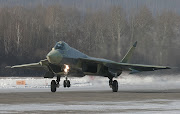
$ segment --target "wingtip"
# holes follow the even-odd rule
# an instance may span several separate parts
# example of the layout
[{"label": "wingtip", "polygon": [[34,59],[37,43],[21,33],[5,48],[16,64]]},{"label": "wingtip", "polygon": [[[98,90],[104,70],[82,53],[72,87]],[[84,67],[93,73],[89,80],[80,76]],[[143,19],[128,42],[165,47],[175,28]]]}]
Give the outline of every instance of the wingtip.
[{"label": "wingtip", "polygon": [[133,46],[134,47],[138,46],[137,45],[137,41],[136,41]]}]

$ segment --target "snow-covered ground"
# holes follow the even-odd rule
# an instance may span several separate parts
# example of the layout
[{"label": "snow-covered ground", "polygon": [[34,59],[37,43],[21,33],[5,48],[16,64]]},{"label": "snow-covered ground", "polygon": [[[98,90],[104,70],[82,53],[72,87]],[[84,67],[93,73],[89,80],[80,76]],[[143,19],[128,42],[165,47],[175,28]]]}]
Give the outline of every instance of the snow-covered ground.
[{"label": "snow-covered ground", "polygon": [[[180,89],[180,75],[169,75],[159,76],[155,75],[143,76],[132,75],[125,73],[122,74],[122,75],[117,78],[117,79],[119,83],[119,90],[121,91],[142,90],[146,91],[161,90],[169,90]],[[24,89],[30,88],[28,89],[33,89],[40,88],[38,89],[50,88],[50,84],[52,79],[46,79],[42,77],[35,78],[29,77],[24,78],[20,77],[8,77],[4,78],[0,78],[0,88],[1,90],[6,89],[21,89],[26,88]],[[82,88],[97,89],[108,90],[110,89],[108,85],[108,78],[104,77],[98,77],[88,76],[84,76],[86,77],[78,78],[69,78],[71,82],[71,88],[69,88],[68,91],[75,90],[81,90]],[[66,91],[67,89],[63,89],[63,80],[66,78],[62,77],[61,80],[60,85],[60,89]],[[26,83],[23,85],[17,85],[18,80],[19,81],[23,81]],[[55,80],[57,79],[55,78],[54,78]]]}]

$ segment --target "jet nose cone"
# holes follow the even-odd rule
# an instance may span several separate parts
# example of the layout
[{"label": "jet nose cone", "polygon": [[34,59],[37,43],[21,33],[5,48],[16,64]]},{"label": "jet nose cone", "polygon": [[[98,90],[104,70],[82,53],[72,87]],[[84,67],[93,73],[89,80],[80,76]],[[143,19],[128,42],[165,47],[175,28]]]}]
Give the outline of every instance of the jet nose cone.
[{"label": "jet nose cone", "polygon": [[63,57],[62,56],[59,51],[55,50],[50,51],[47,55],[47,58],[50,63],[55,64],[59,64],[61,61]]}]

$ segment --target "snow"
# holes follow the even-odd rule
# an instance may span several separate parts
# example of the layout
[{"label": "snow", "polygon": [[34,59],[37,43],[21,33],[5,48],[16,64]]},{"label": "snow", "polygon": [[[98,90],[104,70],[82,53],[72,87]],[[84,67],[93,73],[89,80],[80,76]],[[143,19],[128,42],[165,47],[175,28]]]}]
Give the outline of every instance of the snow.
[{"label": "snow", "polygon": [[[160,76],[154,75],[144,76],[130,75],[126,73],[125,73],[120,76],[117,79],[119,83],[119,90],[125,91],[138,90],[161,90],[180,89],[180,76],[178,75],[170,75]],[[11,77],[6,78],[0,78],[0,89],[4,89],[23,88],[41,88],[39,89],[46,88],[50,88],[50,84],[52,79],[42,78],[41,77],[37,78],[33,78],[27,77],[28,78],[13,77]],[[76,88],[85,88],[98,89],[109,90],[109,86],[108,85],[109,81],[107,77],[102,77],[84,76],[86,77],[78,78],[69,78],[71,82],[71,86],[73,89]],[[17,85],[16,82],[19,81],[25,81],[25,85]],[[62,77],[60,83],[60,88],[63,88],[63,80],[66,78]],[[55,81],[57,79],[55,78],[54,78]]]}]

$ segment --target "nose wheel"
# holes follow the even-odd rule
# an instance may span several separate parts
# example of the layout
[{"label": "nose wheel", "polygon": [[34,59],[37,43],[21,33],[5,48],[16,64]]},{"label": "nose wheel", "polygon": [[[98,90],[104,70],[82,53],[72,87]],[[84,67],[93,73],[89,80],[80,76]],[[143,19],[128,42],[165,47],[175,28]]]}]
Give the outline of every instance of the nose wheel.
[{"label": "nose wheel", "polygon": [[69,88],[71,86],[70,82],[71,81],[67,79],[67,76],[65,81],[64,79],[63,85],[65,89],[67,86]]}]

